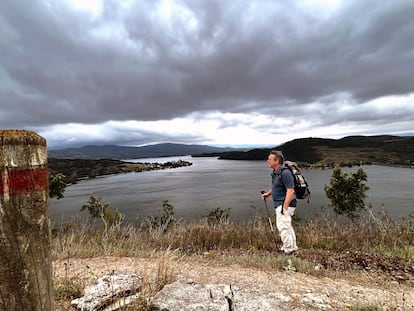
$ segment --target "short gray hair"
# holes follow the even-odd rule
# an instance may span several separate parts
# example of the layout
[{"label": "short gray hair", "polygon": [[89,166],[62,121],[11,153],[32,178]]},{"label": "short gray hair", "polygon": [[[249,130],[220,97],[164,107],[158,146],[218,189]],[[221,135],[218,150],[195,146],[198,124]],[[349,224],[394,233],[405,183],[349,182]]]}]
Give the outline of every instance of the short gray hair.
[{"label": "short gray hair", "polygon": [[282,152],[278,150],[271,150],[270,153],[271,154],[275,155],[275,157],[281,165],[284,161],[284,157]]}]

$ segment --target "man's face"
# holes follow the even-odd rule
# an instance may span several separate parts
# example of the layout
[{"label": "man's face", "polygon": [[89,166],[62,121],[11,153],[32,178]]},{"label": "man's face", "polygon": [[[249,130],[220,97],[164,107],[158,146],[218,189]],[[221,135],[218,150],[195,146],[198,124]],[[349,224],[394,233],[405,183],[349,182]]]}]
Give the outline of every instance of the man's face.
[{"label": "man's face", "polygon": [[276,159],[276,156],[273,154],[269,154],[267,162],[269,166],[270,167],[274,169],[278,167],[279,163]]}]

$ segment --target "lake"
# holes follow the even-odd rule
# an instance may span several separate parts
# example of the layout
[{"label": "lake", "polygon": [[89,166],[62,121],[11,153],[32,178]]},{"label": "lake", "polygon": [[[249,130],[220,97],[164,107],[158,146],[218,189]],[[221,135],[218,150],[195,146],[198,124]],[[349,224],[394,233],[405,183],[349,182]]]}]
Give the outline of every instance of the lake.
[{"label": "lake", "polygon": [[[161,210],[163,201],[167,200],[174,206],[177,218],[188,220],[198,219],[210,210],[218,207],[231,210],[231,219],[235,221],[253,220],[256,213],[252,206],[262,212],[266,212],[264,203],[260,196],[260,190],[269,190],[271,183],[271,170],[265,161],[247,161],[219,160],[215,158],[194,158],[187,156],[177,157],[128,160],[135,162],[156,162],[160,163],[179,159],[192,162],[192,166],[173,169],[123,174],[103,177],[82,181],[66,188],[65,197],[59,200],[50,199],[50,208],[51,218],[56,221],[65,221],[79,215],[84,216],[89,215],[86,211],[80,212],[81,206],[86,203],[90,195],[98,196],[112,208],[117,208],[125,217],[127,221],[141,221],[147,214],[156,214]],[[370,188],[367,200],[377,210],[383,205],[389,216],[395,219],[406,218],[414,212],[413,194],[414,186],[413,169],[372,165],[362,167],[368,176],[367,184]],[[324,191],[324,186],[330,183],[332,169],[321,170],[317,169],[306,169],[302,171],[310,185],[311,195],[310,204],[303,200],[298,200],[298,216],[305,218],[319,212],[321,207],[329,204]],[[341,169],[346,172],[357,171],[357,167]],[[267,203],[270,210],[273,205],[269,198]]]}]

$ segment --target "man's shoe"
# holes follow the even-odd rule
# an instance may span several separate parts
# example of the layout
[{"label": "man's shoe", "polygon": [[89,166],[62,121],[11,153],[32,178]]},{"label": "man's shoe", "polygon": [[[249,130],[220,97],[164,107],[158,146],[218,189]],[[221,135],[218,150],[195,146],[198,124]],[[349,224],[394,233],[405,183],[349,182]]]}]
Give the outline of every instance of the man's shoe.
[{"label": "man's shoe", "polygon": [[292,254],[296,254],[296,253],[298,250],[298,248],[291,250],[283,250],[284,253],[288,255]]}]

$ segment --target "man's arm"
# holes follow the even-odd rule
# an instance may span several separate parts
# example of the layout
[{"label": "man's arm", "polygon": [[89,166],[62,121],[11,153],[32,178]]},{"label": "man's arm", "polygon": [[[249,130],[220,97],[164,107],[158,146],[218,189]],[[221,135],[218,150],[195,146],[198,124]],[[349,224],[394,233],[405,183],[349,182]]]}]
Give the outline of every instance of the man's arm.
[{"label": "man's arm", "polygon": [[287,188],[286,191],[286,195],[285,199],[283,203],[283,208],[287,211],[293,199],[295,199],[295,193],[294,188]]}]

